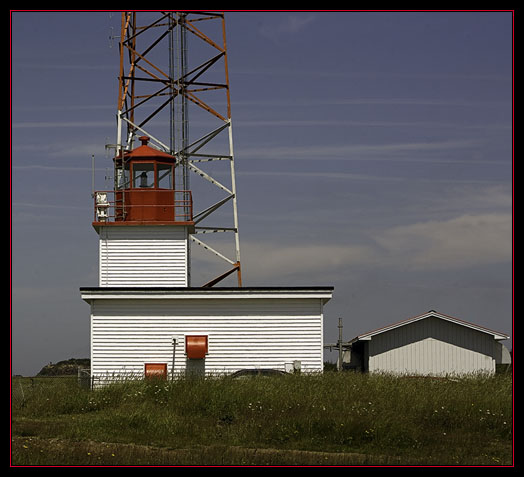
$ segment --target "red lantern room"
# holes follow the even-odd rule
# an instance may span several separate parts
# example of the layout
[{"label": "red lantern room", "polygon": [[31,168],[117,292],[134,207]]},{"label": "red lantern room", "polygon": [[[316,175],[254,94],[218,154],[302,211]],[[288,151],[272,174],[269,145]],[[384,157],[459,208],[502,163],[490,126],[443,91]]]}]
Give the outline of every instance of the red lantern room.
[{"label": "red lantern room", "polygon": [[176,159],[171,155],[148,146],[149,137],[143,135],[140,139],[142,145],[129,152],[124,152],[123,157],[115,157],[115,190],[95,193],[95,223],[121,222],[148,225],[177,224],[193,225],[192,210],[192,199],[190,191],[174,191],[174,178]]}]

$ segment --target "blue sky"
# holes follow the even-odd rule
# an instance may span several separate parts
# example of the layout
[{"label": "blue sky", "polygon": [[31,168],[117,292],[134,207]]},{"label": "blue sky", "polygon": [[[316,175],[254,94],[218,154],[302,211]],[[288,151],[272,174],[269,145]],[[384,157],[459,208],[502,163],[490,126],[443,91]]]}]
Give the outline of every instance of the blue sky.
[{"label": "blue sky", "polygon": [[[344,339],[432,309],[512,335],[512,12],[228,12],[226,22],[243,275],[245,286],[335,286],[334,297],[325,308],[325,342],[336,341],[338,317],[344,318]],[[12,12],[11,76],[12,282],[12,373],[32,375],[48,362],[89,355],[89,307],[79,297],[78,287],[97,285],[98,255],[97,233],[92,229],[91,156],[95,155],[97,189],[103,189],[111,163],[104,146],[115,141],[118,58],[117,40],[109,41],[110,32],[119,31],[119,12]],[[219,265],[195,252],[193,286],[206,281]],[[200,119],[195,114],[189,120],[197,129]]]}]

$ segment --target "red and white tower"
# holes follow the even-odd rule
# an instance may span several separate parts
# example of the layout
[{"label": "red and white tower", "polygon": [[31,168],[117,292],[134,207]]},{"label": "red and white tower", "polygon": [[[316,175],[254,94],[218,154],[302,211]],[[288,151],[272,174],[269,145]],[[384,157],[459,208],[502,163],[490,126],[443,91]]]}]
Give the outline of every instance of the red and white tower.
[{"label": "red and white tower", "polygon": [[191,191],[178,191],[174,189],[174,171],[176,163],[175,157],[149,146],[147,136],[140,137],[142,145],[129,152],[121,151],[114,161],[121,164],[123,173],[115,184],[115,189],[110,191],[98,191],[94,193],[95,207],[95,216],[93,224],[99,235],[99,286],[188,286],[188,244],[189,234],[194,232]]},{"label": "red and white tower", "polygon": [[[191,286],[191,261],[190,244],[195,243],[228,264],[225,272],[196,286],[210,287],[236,272],[238,285],[242,287],[239,244],[237,205],[224,14],[219,12],[138,12],[126,11],[121,13],[121,26],[119,39],[120,57],[116,144],[111,146],[114,150],[114,189],[95,192],[95,218],[93,224],[100,237],[100,286]],[[197,238],[197,234],[215,234],[221,232],[232,234],[234,239],[226,252]],[[212,189],[211,193],[199,192],[198,212],[193,213],[193,200],[190,188],[190,175],[198,176],[199,185]],[[196,62],[190,65],[188,59],[188,49]],[[197,126],[190,128],[189,115]],[[223,179],[224,171],[229,178],[227,182]],[[216,179],[212,174],[220,174],[221,180]]]}]

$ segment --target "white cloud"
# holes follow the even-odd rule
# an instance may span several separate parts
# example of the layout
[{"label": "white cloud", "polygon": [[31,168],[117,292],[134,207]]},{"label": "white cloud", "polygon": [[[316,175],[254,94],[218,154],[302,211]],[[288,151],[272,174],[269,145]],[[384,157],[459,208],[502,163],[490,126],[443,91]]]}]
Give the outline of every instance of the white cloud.
[{"label": "white cloud", "polygon": [[511,260],[511,234],[512,222],[510,214],[500,213],[488,213],[475,215],[464,215],[446,220],[421,222],[387,229],[378,237],[366,244],[349,243],[334,243],[312,244],[298,243],[294,245],[272,242],[242,242],[242,265],[251,281],[283,280],[292,277],[297,280],[304,276],[304,282],[321,280],[327,277],[332,280],[343,275],[358,273],[364,269],[372,270],[393,269],[418,271],[454,270],[507,262]]},{"label": "white cloud", "polygon": [[259,27],[259,33],[264,37],[271,40],[276,41],[283,35],[292,35],[298,33],[308,27],[315,19],[315,15],[302,13],[298,13],[294,14],[289,14],[285,16],[274,16],[268,21],[263,24]]},{"label": "white cloud", "polygon": [[435,220],[394,227],[384,231],[380,237],[376,237],[376,242],[382,247],[385,259],[389,262],[398,265],[403,263],[406,268],[415,269],[453,269],[478,265],[483,265],[510,261],[512,249],[512,218],[510,213],[486,213],[476,215],[470,214],[462,215],[451,219],[439,221]]},{"label": "white cloud", "polygon": [[[296,282],[318,284],[317,281],[327,276],[333,277],[342,273],[346,275],[361,265],[368,265],[374,261],[375,253],[372,247],[355,244],[314,244],[303,242],[294,244],[284,243],[269,240],[264,241],[242,240],[241,245],[241,258],[243,274],[247,284],[281,284],[291,277]],[[221,261],[209,253],[201,252],[199,247],[193,246],[192,251],[192,259],[195,265],[194,270],[195,283],[201,281],[199,272],[205,269],[207,274],[211,277],[223,272],[227,266]]]},{"label": "white cloud", "polygon": [[[438,195],[432,190],[424,196],[424,189],[416,190],[420,200],[399,206],[396,213],[394,205],[378,204],[379,209],[370,215],[376,219],[370,221],[354,216],[349,220],[343,208],[320,223],[326,234],[303,234],[296,231],[306,231],[311,224],[311,216],[276,212],[263,233],[259,228],[256,237],[249,230],[249,224],[241,220],[248,228],[241,232],[241,250],[243,270],[248,284],[257,281],[261,283],[285,278],[306,282],[338,279],[343,276],[359,274],[363,271],[450,271],[500,264],[509,264],[512,257],[512,190],[506,184],[457,186],[440,187]],[[376,221],[387,216],[389,225],[380,226]],[[251,215],[250,220],[259,223],[264,218]],[[341,218],[336,222],[331,221],[333,217]],[[389,214],[396,215],[390,221]]]},{"label": "white cloud", "polygon": [[243,268],[248,271],[251,279],[262,280],[267,280],[292,276],[303,275],[306,281],[315,281],[317,276],[328,273],[337,272],[347,273],[353,267],[373,263],[376,259],[372,247],[355,244],[299,244],[293,245],[274,242],[242,242],[242,257]]},{"label": "white cloud", "polygon": [[[440,187],[440,194],[432,196],[430,206],[433,211],[442,215],[442,217],[454,217],[467,214],[473,215],[491,213],[497,212],[502,213],[510,213],[512,206],[512,191],[511,184],[501,183],[495,183],[482,186],[461,184],[450,186],[444,189]],[[427,208],[420,203],[412,205],[422,211]]]}]

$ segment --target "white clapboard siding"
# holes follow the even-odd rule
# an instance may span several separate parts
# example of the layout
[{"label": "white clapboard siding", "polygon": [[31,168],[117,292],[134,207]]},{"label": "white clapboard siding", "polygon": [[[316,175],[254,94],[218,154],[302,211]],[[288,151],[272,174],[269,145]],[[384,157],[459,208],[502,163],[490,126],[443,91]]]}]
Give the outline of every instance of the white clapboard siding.
[{"label": "white clapboard siding", "polygon": [[184,335],[208,335],[209,352],[203,363],[206,374],[226,374],[244,368],[269,368],[285,370],[287,364],[300,361],[303,372],[320,372],[323,366],[323,299],[318,297],[306,298],[269,298],[251,298],[135,299],[124,298],[91,300],[91,372],[93,376],[143,375],[145,363],[166,363],[171,374],[173,353],[172,338],[176,337],[179,342],[175,349],[175,374],[184,373],[190,364],[185,356]]},{"label": "white clapboard siding", "polygon": [[438,375],[475,373],[480,372],[495,372],[494,340],[492,335],[455,323],[432,316],[374,335],[369,342],[369,371],[405,374]]},{"label": "white clapboard siding", "polygon": [[99,286],[187,286],[188,266],[187,261],[187,228],[183,226],[106,226],[99,229]]}]

